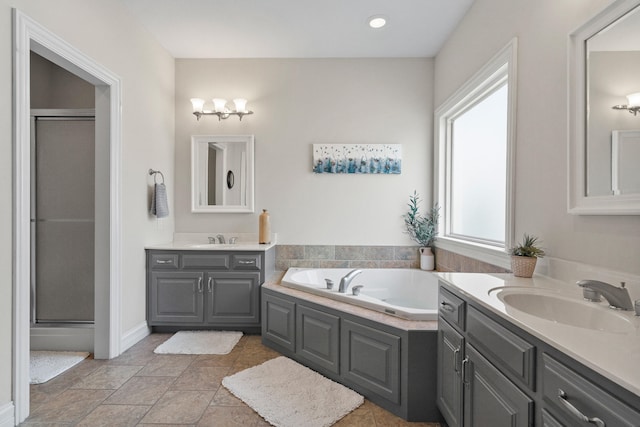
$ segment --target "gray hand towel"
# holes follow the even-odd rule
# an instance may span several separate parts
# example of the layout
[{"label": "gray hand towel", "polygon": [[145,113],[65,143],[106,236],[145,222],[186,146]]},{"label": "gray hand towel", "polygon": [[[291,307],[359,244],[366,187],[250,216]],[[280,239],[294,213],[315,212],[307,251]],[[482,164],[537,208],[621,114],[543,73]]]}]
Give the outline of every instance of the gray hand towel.
[{"label": "gray hand towel", "polygon": [[151,204],[150,213],[158,218],[163,218],[169,216],[169,211],[167,197],[166,187],[164,183],[155,183],[154,186],[154,191],[153,191]]}]

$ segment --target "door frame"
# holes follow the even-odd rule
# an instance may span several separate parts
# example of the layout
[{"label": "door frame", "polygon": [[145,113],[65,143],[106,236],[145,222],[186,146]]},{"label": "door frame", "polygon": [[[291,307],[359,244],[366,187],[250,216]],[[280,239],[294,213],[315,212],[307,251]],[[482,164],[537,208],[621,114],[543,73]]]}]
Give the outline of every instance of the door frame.
[{"label": "door frame", "polygon": [[121,85],[120,78],[17,9],[13,9],[13,132],[13,215],[13,374],[13,399],[15,407],[15,424],[25,421],[29,414],[30,289],[30,177],[30,51],[35,52],[95,86],[96,134],[96,158],[104,160],[96,164],[96,236],[95,256],[96,260],[95,325],[94,352],[96,358],[112,358],[119,355],[121,346],[121,316],[122,248],[121,179]]}]

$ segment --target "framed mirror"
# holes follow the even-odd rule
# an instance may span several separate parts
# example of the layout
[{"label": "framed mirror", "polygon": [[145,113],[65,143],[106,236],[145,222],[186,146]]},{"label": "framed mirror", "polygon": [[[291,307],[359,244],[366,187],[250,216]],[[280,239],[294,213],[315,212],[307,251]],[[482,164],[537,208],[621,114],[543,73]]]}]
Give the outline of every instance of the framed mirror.
[{"label": "framed mirror", "polygon": [[569,188],[568,211],[573,214],[584,215],[640,215],[640,141],[637,136],[640,131],[640,115],[633,108],[633,99],[626,96],[640,92],[640,0],[618,0],[570,35],[569,86]]},{"label": "framed mirror", "polygon": [[192,213],[254,213],[254,135],[196,135],[191,138],[192,148],[191,169]]}]

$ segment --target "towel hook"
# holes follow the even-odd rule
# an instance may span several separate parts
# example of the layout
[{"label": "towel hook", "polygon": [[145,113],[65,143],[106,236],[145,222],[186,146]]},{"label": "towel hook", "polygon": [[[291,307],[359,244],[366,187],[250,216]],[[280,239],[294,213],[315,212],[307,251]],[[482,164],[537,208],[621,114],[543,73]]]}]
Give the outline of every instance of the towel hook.
[{"label": "towel hook", "polygon": [[149,169],[149,172],[148,170],[149,175],[153,175],[154,177],[154,183],[158,183],[156,181],[156,177],[159,173],[162,178],[162,184],[164,184],[164,176],[162,172],[158,170]]}]

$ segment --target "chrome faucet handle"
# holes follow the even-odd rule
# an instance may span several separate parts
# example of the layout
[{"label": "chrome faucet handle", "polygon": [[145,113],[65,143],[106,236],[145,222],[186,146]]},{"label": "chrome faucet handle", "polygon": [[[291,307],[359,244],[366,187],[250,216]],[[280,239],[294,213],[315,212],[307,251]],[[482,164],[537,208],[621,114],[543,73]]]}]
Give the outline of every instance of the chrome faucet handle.
[{"label": "chrome faucet handle", "polygon": [[356,285],[352,287],[352,293],[354,296],[358,296],[360,293],[360,292],[363,287],[363,285]]},{"label": "chrome faucet handle", "polygon": [[330,290],[333,289],[334,285],[334,284],[333,280],[327,278],[325,279],[326,285],[326,289]]},{"label": "chrome faucet handle", "polygon": [[209,244],[216,244],[216,238],[211,236],[208,237]]},{"label": "chrome faucet handle", "polygon": [[220,234],[219,234],[216,236],[220,244],[226,244],[224,235]]},{"label": "chrome faucet handle", "polygon": [[237,238],[238,237],[230,237],[229,242],[229,244],[236,244]]},{"label": "chrome faucet handle", "polygon": [[600,292],[584,286],[583,291],[583,298],[588,301],[593,302],[600,302],[602,301]]},{"label": "chrome faucet handle", "polygon": [[634,303],[635,316],[640,316],[640,300],[636,300]]}]

